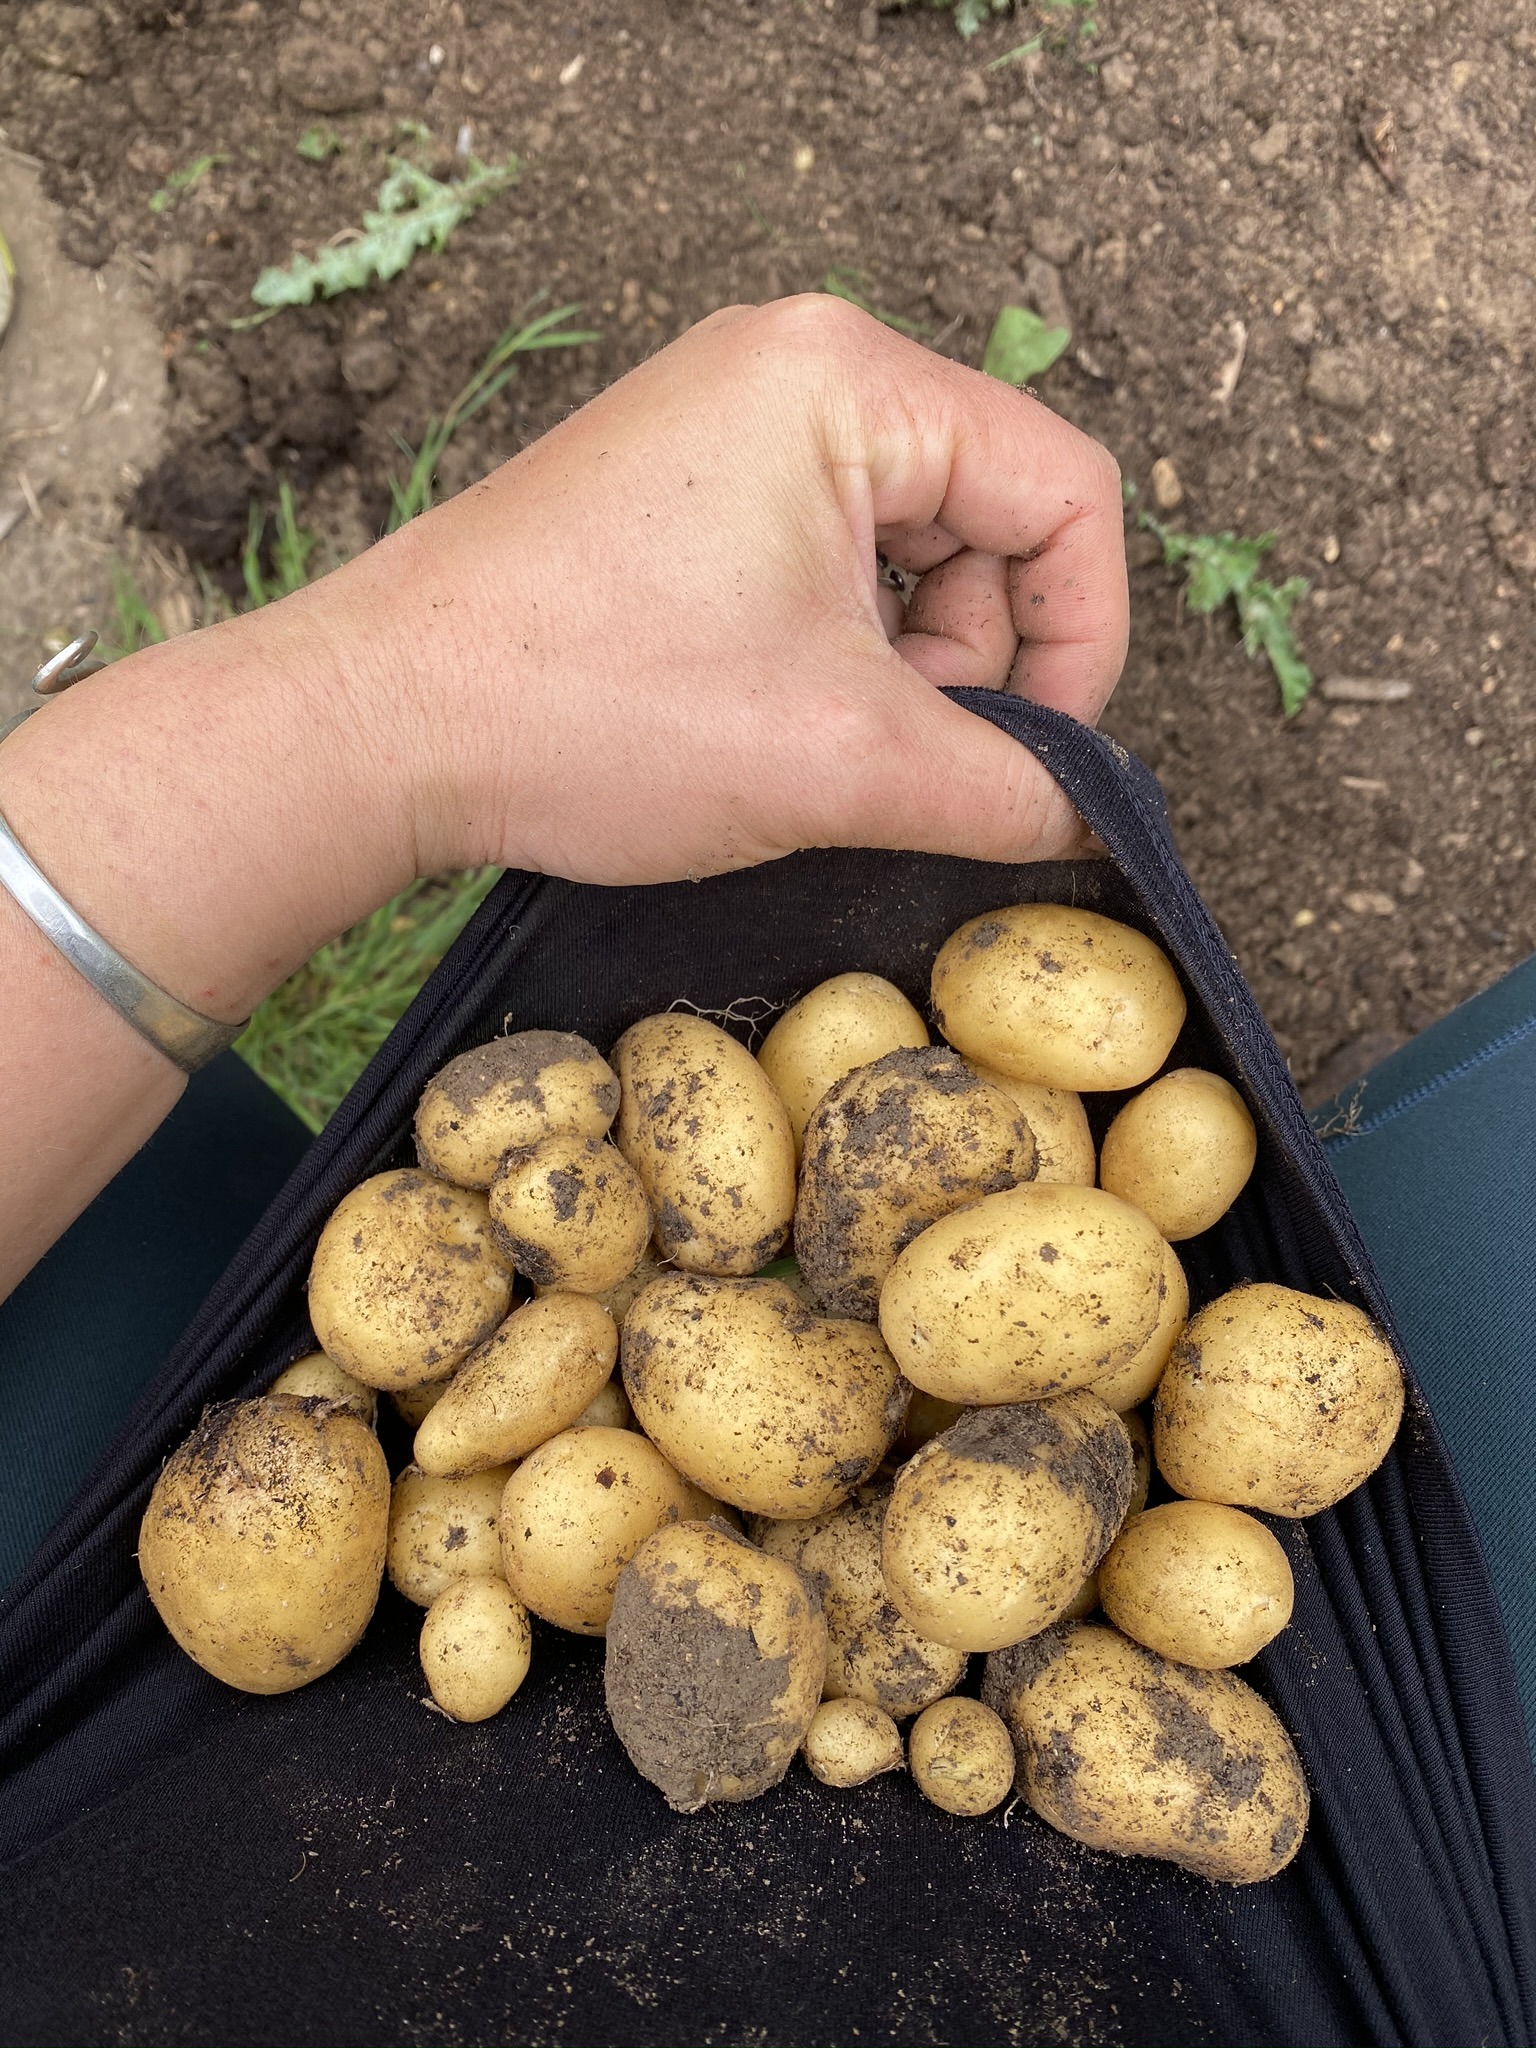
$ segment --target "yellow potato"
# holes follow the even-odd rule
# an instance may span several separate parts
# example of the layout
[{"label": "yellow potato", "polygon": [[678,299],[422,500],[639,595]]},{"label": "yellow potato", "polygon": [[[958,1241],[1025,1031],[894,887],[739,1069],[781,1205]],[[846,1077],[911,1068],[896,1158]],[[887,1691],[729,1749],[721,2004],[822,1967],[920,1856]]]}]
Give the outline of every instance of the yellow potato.
[{"label": "yellow potato", "polygon": [[371,1428],[376,1422],[377,1398],[375,1391],[338,1367],[322,1351],[315,1351],[298,1360],[283,1371],[267,1391],[272,1394],[286,1394],[295,1398],[320,1398],[343,1405]]},{"label": "yellow potato", "polygon": [[451,1383],[453,1375],[449,1374],[437,1379],[422,1382],[412,1387],[392,1390],[389,1396],[391,1404],[399,1416],[414,1432]]},{"label": "yellow potato", "polygon": [[1248,1662],[1289,1623],[1295,1591],[1288,1558],[1271,1531],[1235,1507],[1181,1499],[1132,1516],[1103,1560],[1098,1573],[1100,1601],[1109,1620],[1131,1638],[1182,1664],[1212,1670]]},{"label": "yellow potato", "polygon": [[936,1019],[946,1039],[969,1059],[1020,1079],[1067,1090],[1116,1090],[1140,1086],[1157,1072],[1173,1047],[1186,1013],[1185,998],[1171,963],[1155,943],[1131,928],[1095,913],[1051,902],[1012,906],[969,921],[948,938],[933,966],[932,995]]},{"label": "yellow potato", "polygon": [[717,1026],[689,1013],[668,1013],[647,1018],[626,1031],[612,1051],[622,1090],[615,1140],[641,1181],[655,1217],[656,1241],[663,1256],[685,1272],[748,1276],[776,1255],[788,1234],[795,1203],[795,1142],[788,1111],[763,1070],[743,1046]]},{"label": "yellow potato", "polygon": [[928,1394],[969,1404],[1036,1400],[1116,1373],[1140,1353],[1157,1326],[1163,1302],[1164,1244],[1142,1212],[1099,1190],[1033,1183],[994,1194],[934,1223],[900,1253],[884,1282],[879,1303],[880,1330],[905,1376]]},{"label": "yellow potato", "polygon": [[[594,1297],[608,1309],[620,1326],[633,1301],[648,1284],[662,1272],[672,1270],[657,1259],[649,1248],[631,1272],[613,1287],[601,1290]],[[540,1296],[553,1292],[570,1290],[535,1285],[535,1293]]]},{"label": "yellow potato", "polygon": [[1038,1153],[1035,1180],[1040,1183],[1094,1187],[1098,1176],[1094,1143],[1082,1097],[1074,1091],[1021,1080],[993,1068],[976,1065],[975,1070],[986,1083],[999,1089],[1013,1101],[1033,1135]]},{"label": "yellow potato", "polygon": [[[1152,1474],[1152,1453],[1148,1426],[1139,1411],[1131,1410],[1120,1415],[1130,1441],[1133,1461],[1130,1497],[1126,1508],[1126,1521],[1139,1514],[1146,1506]],[[1097,1610],[1101,1603],[1100,1573],[1097,1569],[1088,1575],[1074,1596],[1055,1620],[1066,1621],[1084,1618]]]},{"label": "yellow potato", "polygon": [[1014,1748],[1008,1728],[993,1710],[974,1699],[946,1698],[929,1707],[914,1724],[909,1741],[910,1770],[919,1788],[932,1803],[952,1814],[975,1818],[996,1808],[1013,1788],[1015,1768]]},{"label": "yellow potato", "polygon": [[1167,1073],[1121,1108],[1105,1137],[1100,1164],[1100,1185],[1143,1210],[1169,1241],[1185,1241],[1212,1227],[1236,1200],[1252,1173],[1257,1154],[1256,1127],[1239,1093],[1222,1076],[1186,1067]]},{"label": "yellow potato", "polygon": [[893,984],[872,973],[852,972],[833,977],[809,991],[780,1016],[767,1035],[756,1056],[786,1105],[798,1148],[810,1114],[827,1090],[851,1071],[902,1047],[927,1047],[930,1034],[917,1010]]},{"label": "yellow potato", "polygon": [[404,1597],[425,1608],[459,1578],[502,1573],[498,1513],[511,1466],[502,1466],[460,1477],[431,1478],[412,1464],[398,1473],[392,1489],[389,1516],[387,1563],[390,1580]]},{"label": "yellow potato", "polygon": [[506,1315],[512,1294],[513,1270],[494,1242],[485,1198],[413,1170],[396,1170],[371,1177],[344,1198],[325,1225],[317,1245],[308,1282],[309,1316],[321,1348],[343,1369],[373,1387],[393,1392],[444,1376],[487,1336]]},{"label": "yellow potato", "polygon": [[462,1578],[437,1596],[426,1616],[420,1636],[420,1659],[434,1702],[454,1719],[467,1724],[486,1720],[506,1706],[526,1677],[531,1658],[531,1629],[527,1612],[500,1575]]},{"label": "yellow potato", "polygon": [[617,1287],[641,1263],[651,1236],[651,1212],[637,1173],[610,1143],[558,1134],[505,1154],[490,1187],[488,1201],[495,1239],[516,1268],[541,1286],[596,1295]]},{"label": "yellow potato", "polygon": [[604,1384],[571,1426],[575,1427],[602,1426],[616,1428],[630,1428],[633,1422],[633,1415],[620,1378],[616,1374]]},{"label": "yellow potato", "polygon": [[467,1473],[514,1461],[572,1425],[610,1378],[617,1358],[618,1332],[609,1312],[589,1296],[559,1292],[521,1306],[464,1364],[417,1430],[412,1456],[424,1472],[437,1476]]},{"label": "yellow potato", "polygon": [[1173,1490],[1183,1495],[1295,1518],[1333,1506],[1364,1481],[1386,1457],[1402,1417],[1405,1390],[1397,1358],[1379,1328],[1358,1308],[1269,1283],[1236,1287],[1201,1310],[1185,1327],[1158,1388],[1153,1416],[1156,1463]]},{"label": "yellow potato", "polygon": [[1164,1243],[1162,1255],[1161,1295],[1157,1321],[1144,1344],[1124,1363],[1105,1376],[1088,1382],[1094,1392],[1117,1412],[1125,1414],[1150,1398],[1161,1378],[1174,1345],[1186,1324],[1189,1310],[1189,1288],[1182,1265],[1171,1245]]},{"label": "yellow potato", "polygon": [[904,1755],[901,1733],[888,1713],[859,1699],[843,1698],[824,1702],[816,1711],[801,1747],[809,1770],[821,1783],[838,1788],[857,1787],[877,1776],[903,1767]]},{"label": "yellow potato", "polygon": [[618,1079],[594,1047],[574,1033],[532,1029],[491,1041],[456,1057],[433,1077],[423,1094],[414,1123],[419,1161],[429,1172],[466,1187],[487,1188],[505,1151],[557,1134],[601,1139],[609,1129],[619,1105]]},{"label": "yellow potato", "polygon": [[901,1436],[894,1455],[901,1460],[908,1457],[927,1442],[957,1421],[964,1410],[964,1403],[943,1400],[915,1388],[908,1406]]}]

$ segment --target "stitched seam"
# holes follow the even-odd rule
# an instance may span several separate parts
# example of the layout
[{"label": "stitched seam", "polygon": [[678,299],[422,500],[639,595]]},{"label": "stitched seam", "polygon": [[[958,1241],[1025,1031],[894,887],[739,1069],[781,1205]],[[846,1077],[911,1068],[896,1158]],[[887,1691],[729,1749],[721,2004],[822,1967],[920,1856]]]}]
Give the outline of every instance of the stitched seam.
[{"label": "stitched seam", "polygon": [[1341,1150],[1350,1143],[1373,1134],[1387,1124],[1442,1092],[1449,1085],[1511,1049],[1536,1031],[1536,1014],[1504,1031],[1478,1050],[1363,1121],[1356,1129],[1338,1134],[1324,1141],[1330,1150]]}]

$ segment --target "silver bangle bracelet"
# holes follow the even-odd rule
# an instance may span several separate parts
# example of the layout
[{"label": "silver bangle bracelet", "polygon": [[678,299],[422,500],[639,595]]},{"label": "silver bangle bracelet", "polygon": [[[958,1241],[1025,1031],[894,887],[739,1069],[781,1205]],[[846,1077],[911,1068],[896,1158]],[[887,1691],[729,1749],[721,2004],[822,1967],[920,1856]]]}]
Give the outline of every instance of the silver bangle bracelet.
[{"label": "silver bangle bracelet", "polygon": [[[146,977],[85,922],[40,871],[0,815],[0,882],[57,950],[126,1021],[178,1067],[191,1074],[229,1048],[245,1026],[214,1021],[189,1008]],[[97,636],[89,634],[69,644],[37,673],[32,686],[41,697],[55,694],[104,665],[89,658]],[[35,703],[0,728],[0,740],[42,706]]]}]

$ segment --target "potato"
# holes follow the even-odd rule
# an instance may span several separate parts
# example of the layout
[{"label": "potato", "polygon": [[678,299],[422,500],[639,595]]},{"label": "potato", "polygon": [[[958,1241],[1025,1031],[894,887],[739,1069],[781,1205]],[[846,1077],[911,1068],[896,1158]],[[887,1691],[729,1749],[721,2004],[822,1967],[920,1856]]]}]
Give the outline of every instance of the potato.
[{"label": "potato", "polygon": [[630,1428],[633,1421],[633,1415],[620,1377],[616,1375],[604,1384],[571,1426],[576,1427],[600,1426],[616,1428]]},{"label": "potato", "polygon": [[494,1040],[458,1056],[433,1076],[422,1096],[414,1121],[418,1160],[430,1173],[468,1188],[488,1188],[504,1152],[559,1134],[600,1140],[607,1132],[620,1106],[618,1079],[593,1045],[571,1032],[531,1029]]},{"label": "potato", "polygon": [[980,1078],[1012,1099],[1034,1138],[1037,1151],[1036,1182],[1093,1187],[1098,1179],[1096,1151],[1084,1103],[1076,1092],[1017,1079],[996,1069],[973,1064]]},{"label": "potato", "polygon": [[[647,1249],[635,1267],[615,1286],[599,1291],[594,1297],[606,1307],[620,1326],[636,1296],[659,1274],[672,1269],[659,1261],[651,1250]],[[536,1285],[535,1292],[539,1295],[560,1291],[574,1291]]]},{"label": "potato", "polygon": [[822,1784],[847,1789],[863,1784],[878,1775],[903,1768],[904,1753],[901,1735],[890,1715],[861,1700],[845,1698],[824,1702],[816,1711],[801,1747],[809,1770]]},{"label": "potato", "polygon": [[713,1801],[738,1802],[756,1797],[782,1780],[816,1713],[825,1661],[825,1630],[812,1590],[790,1565],[762,1554],[730,1532],[700,1522],[661,1529],[638,1549],[619,1581],[606,1643],[605,1694],[613,1726],[636,1768],[680,1811],[692,1812]]},{"label": "potato", "polygon": [[410,1169],[383,1173],[366,1180],[339,1203],[320,1235],[307,1284],[310,1319],[321,1348],[335,1363],[370,1386],[394,1392],[445,1375],[492,1332],[509,1310],[513,1271],[494,1241],[485,1198]]},{"label": "potato", "polygon": [[766,1553],[793,1564],[818,1592],[827,1628],[827,1659],[823,1698],[861,1700],[896,1719],[915,1714],[953,1690],[965,1675],[966,1652],[928,1640],[907,1623],[888,1596],[882,1570],[882,1532],[890,1488],[873,1483],[860,1489],[858,1500],[808,1521],[754,1520],[749,1533]]},{"label": "potato", "polygon": [[896,1476],[884,1524],[881,1562],[888,1595],[910,1625],[929,1640],[967,1651],[998,1649],[1035,1633],[1057,1617],[1099,1562],[1122,1523],[1132,1483],[1132,1452],[1124,1425],[1095,1395],[1079,1390],[1048,1401],[975,1409],[918,1453]]},{"label": "potato", "polygon": [[933,1224],[899,1254],[880,1294],[880,1330],[905,1376],[929,1395],[970,1404],[1036,1400],[1116,1373],[1141,1353],[1157,1326],[1164,1302],[1164,1242],[1142,1212],[1100,1190],[1034,1183],[993,1194]]},{"label": "potato", "polygon": [[952,1425],[964,1411],[964,1404],[940,1399],[914,1388],[895,1455],[899,1458],[908,1457],[925,1443]]},{"label": "potato", "polygon": [[1177,1494],[1294,1518],[1311,1515],[1336,1504],[1369,1476],[1387,1455],[1403,1414],[1404,1390],[1400,1364],[1382,1332],[1359,1308],[1268,1283],[1235,1287],[1200,1311],[1185,1327],[1158,1388],[1154,1411],[1154,1449],[1159,1469]]},{"label": "potato", "polygon": [[371,1428],[376,1423],[377,1399],[375,1391],[338,1367],[322,1351],[314,1351],[294,1362],[275,1379],[268,1390],[269,1394],[285,1394],[295,1398],[322,1398],[345,1407]]},{"label": "potato", "polygon": [[605,1632],[619,1575],[641,1544],[662,1525],[711,1515],[714,1504],[684,1480],[649,1441],[634,1431],[589,1426],[565,1431],[539,1447],[513,1473],[504,1490],[500,1513],[501,1563],[508,1583],[530,1611],[574,1633],[600,1636]]},{"label": "potato", "polygon": [[446,1390],[454,1375],[449,1374],[440,1378],[420,1383],[413,1387],[393,1390],[389,1396],[390,1403],[403,1422],[414,1432]]},{"label": "potato", "polygon": [[419,1649],[422,1668],[435,1703],[454,1719],[469,1724],[490,1718],[509,1702],[527,1675],[531,1657],[531,1630],[528,1613],[500,1575],[461,1578],[434,1599],[422,1627]]},{"label": "potato", "polygon": [[747,1276],[774,1257],[786,1239],[795,1205],[795,1142],[788,1111],[763,1070],[745,1048],[716,1025],[689,1013],[668,1013],[647,1018],[625,1032],[612,1052],[622,1091],[615,1137],[620,1150],[639,1176],[655,1216],[656,1241],[663,1256],[685,1272]]},{"label": "potato", "polygon": [[1109,1620],[1131,1638],[1182,1664],[1214,1670],[1248,1662],[1289,1623],[1295,1591],[1289,1561],[1274,1535],[1254,1518],[1232,1507],[1183,1499],[1132,1516],[1103,1560],[1098,1575],[1100,1601]]},{"label": "potato", "polygon": [[[1131,1409],[1120,1416],[1131,1445],[1133,1462],[1131,1490],[1126,1512],[1127,1519],[1140,1513],[1147,1503],[1152,1473],[1152,1450],[1147,1424],[1139,1412]],[[1101,1604],[1100,1573],[1097,1569],[1088,1575],[1076,1593],[1055,1620],[1065,1621],[1083,1618],[1097,1610]]]},{"label": "potato", "polygon": [[352,1414],[326,1403],[280,1395],[214,1406],[160,1471],[141,1524],[137,1557],[149,1597],[178,1645],[211,1675],[242,1691],[272,1695],[295,1689],[329,1672],[360,1640],[376,1604],[384,1563],[390,1492],[387,1466],[373,1431]]},{"label": "potato", "polygon": [[1019,1789],[1032,1809],[1056,1829],[1089,1846],[1119,1854],[1161,1857],[1214,1880],[1248,1884],[1274,1876],[1293,1858],[1301,1842],[1310,1806],[1305,1779],[1290,1738],[1272,1710],[1253,1690],[1229,1672],[1201,1672],[1168,1661],[1102,1625],[1076,1621],[989,1657],[982,1696],[1010,1726],[1017,1752]]},{"label": "potato", "polygon": [[1096,913],[1054,903],[1016,905],[968,921],[944,943],[932,969],[932,997],[936,1020],[946,1039],[970,1060],[1025,1081],[1068,1090],[1116,1090],[1140,1086],[1157,1072],[1170,1052],[1186,1017],[1186,1001],[1173,967],[1158,946],[1141,933]]},{"label": "potato", "polygon": [[559,1134],[505,1153],[489,1189],[489,1207],[495,1239],[516,1268],[540,1285],[596,1295],[619,1285],[639,1265],[651,1237],[651,1212],[637,1173],[610,1143]]},{"label": "potato", "polygon": [[516,1460],[573,1424],[611,1376],[617,1357],[618,1331],[609,1312],[589,1296],[560,1292],[518,1308],[460,1369],[417,1430],[412,1456],[424,1472],[437,1476],[468,1473]]},{"label": "potato", "polygon": [[1164,1371],[1173,1346],[1185,1326],[1189,1310],[1189,1288],[1182,1264],[1170,1245],[1164,1243],[1162,1255],[1161,1296],[1157,1321],[1147,1341],[1123,1364],[1105,1376],[1089,1382],[1093,1391],[1117,1412],[1124,1414],[1150,1399]]},{"label": "potato", "polygon": [[777,1280],[718,1280],[673,1273],[659,1278],[638,1298],[625,1321],[621,1343],[624,1385],[639,1424],[678,1469],[711,1494],[751,1513],[783,1519],[807,1519],[838,1504],[875,1470],[900,1432],[908,1391],[878,1334],[863,1323],[815,1317]]},{"label": "potato", "polygon": [[810,1114],[827,1090],[851,1071],[897,1049],[928,1047],[930,1034],[917,1010],[893,984],[872,973],[854,972],[834,976],[806,993],[777,1019],[756,1056],[786,1105],[798,1148]]},{"label": "potato", "polygon": [[1220,1076],[1194,1067],[1170,1071],[1135,1096],[1118,1113],[1105,1136],[1100,1163],[1100,1185],[1140,1208],[1169,1241],[1185,1241],[1212,1227],[1236,1200],[1252,1173],[1257,1154],[1256,1127],[1238,1091]]},{"label": "potato", "polygon": [[1030,1179],[1036,1169],[1034,1140],[1012,1104],[946,1047],[895,1051],[845,1076],[820,1100],[806,1127],[800,1195],[795,1215],[795,1245],[801,1268],[819,1304],[830,1314],[875,1320],[881,1284],[901,1249],[938,1218],[982,1196]]},{"label": "potato", "polygon": [[500,1466],[459,1477],[430,1477],[411,1464],[398,1473],[391,1492],[386,1565],[393,1585],[404,1597],[421,1606],[430,1606],[446,1588],[461,1578],[502,1573],[498,1512],[511,1466]]},{"label": "potato", "polygon": [[992,1709],[970,1698],[947,1698],[929,1707],[914,1724],[909,1741],[909,1763],[914,1780],[928,1800],[949,1813],[970,1817],[986,1814],[1000,1804],[1013,1787],[1015,1767],[1013,1743],[1007,1726]]}]

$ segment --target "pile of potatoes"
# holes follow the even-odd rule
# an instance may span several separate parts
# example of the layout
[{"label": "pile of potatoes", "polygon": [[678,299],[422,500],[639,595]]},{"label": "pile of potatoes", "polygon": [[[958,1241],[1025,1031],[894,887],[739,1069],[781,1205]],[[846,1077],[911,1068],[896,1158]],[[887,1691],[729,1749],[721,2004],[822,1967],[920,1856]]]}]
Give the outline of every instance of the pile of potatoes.
[{"label": "pile of potatoes", "polygon": [[[839,974],[781,1014],[755,1056],[715,1023],[683,1011],[643,1018],[604,1057],[572,1033],[526,1030],[463,1053],[431,1080],[415,1116],[417,1166],[377,1174],[344,1198],[319,1238],[308,1287],[316,1349],[257,1399],[214,1409],[164,1468],[143,1521],[139,1557],[150,1596],[181,1647],[229,1685],[280,1693],[331,1670],[367,1628],[383,1575],[426,1612],[419,1650],[432,1702],[458,1721],[481,1721],[507,1706],[530,1667],[530,1617],[606,1641],[606,1703],[628,1756],[678,1810],[753,1798],[783,1779],[798,1751],[823,1783],[849,1787],[903,1766],[939,1808],[979,1816],[1016,1791],[1048,1823],[1094,1848],[1167,1858],[1213,1878],[1250,1883],[1281,1870],[1301,1842],[1309,1795],[1291,1740],[1267,1703],[1234,1673],[1288,1624],[1294,1589],[1285,1551],[1258,1514],[1294,1519],[1334,1505],[1380,1464],[1403,1413],[1403,1383],[1391,1346],[1359,1309],[1271,1284],[1239,1285],[1191,1314],[1177,1245],[1217,1223],[1254,1169],[1256,1130],[1238,1092],[1217,1074],[1168,1065],[1186,1005],[1170,962],[1144,935],[1084,909],[1026,903],[970,920],[943,945],[932,972],[937,1041],[901,992],[872,973]],[[413,1460],[391,1481],[373,1427],[381,1392],[414,1432]],[[1082,1096],[1122,1096],[1097,1154]],[[975,1653],[986,1657],[978,1699],[962,1691]],[[1155,1466],[1172,1498],[1147,1506]]]}]

